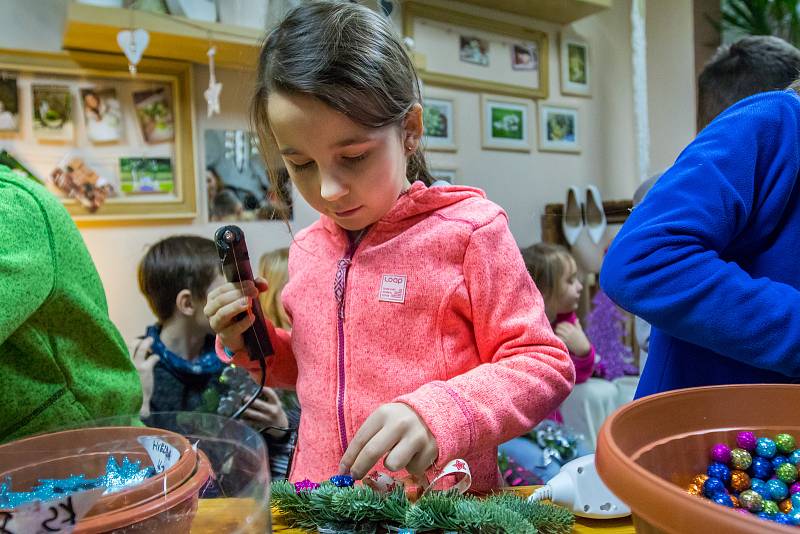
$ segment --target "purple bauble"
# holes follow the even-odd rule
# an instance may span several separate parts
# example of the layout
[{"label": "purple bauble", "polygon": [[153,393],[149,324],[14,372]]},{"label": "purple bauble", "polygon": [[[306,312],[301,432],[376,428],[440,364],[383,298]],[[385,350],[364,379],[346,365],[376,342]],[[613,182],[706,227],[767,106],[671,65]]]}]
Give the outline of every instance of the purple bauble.
[{"label": "purple bauble", "polygon": [[756,436],[753,432],[747,431],[742,431],[744,432],[739,432],[736,439],[738,447],[749,451],[753,451],[756,446]]},{"label": "purple bauble", "polygon": [[800,492],[800,482],[795,482],[790,485],[789,490],[792,495],[796,493]]},{"label": "purple bauble", "polygon": [[719,462],[724,464],[728,464],[731,460],[731,450],[729,446],[723,443],[717,443],[711,448],[710,455],[711,459],[715,462]]}]

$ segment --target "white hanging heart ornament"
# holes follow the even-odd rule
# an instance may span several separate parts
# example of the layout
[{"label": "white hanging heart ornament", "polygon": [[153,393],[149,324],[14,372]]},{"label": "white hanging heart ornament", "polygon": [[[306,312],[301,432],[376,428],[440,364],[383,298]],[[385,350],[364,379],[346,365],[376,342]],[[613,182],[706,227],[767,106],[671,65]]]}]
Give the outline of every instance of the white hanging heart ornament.
[{"label": "white hanging heart ornament", "polygon": [[149,33],[143,29],[137,29],[135,30],[122,30],[117,35],[117,43],[122,50],[129,61],[129,69],[132,75],[136,73],[136,66],[140,61],[145,50],[149,43]]}]

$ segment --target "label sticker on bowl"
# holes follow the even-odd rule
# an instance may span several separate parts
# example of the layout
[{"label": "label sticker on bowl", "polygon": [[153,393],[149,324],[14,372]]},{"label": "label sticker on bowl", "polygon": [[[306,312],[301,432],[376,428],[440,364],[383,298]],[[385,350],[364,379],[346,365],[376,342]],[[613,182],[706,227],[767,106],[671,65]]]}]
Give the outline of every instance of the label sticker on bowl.
[{"label": "label sticker on bowl", "polygon": [[102,488],[79,492],[63,497],[44,502],[38,501],[22,506],[10,511],[6,510],[0,511],[0,533],[4,534],[55,533],[71,533],[76,525],[102,495]]},{"label": "label sticker on bowl", "polygon": [[179,451],[169,444],[159,438],[151,436],[142,436],[138,438],[139,443],[145,448],[148,453],[155,468],[155,473],[161,473],[176,464],[180,456]]}]

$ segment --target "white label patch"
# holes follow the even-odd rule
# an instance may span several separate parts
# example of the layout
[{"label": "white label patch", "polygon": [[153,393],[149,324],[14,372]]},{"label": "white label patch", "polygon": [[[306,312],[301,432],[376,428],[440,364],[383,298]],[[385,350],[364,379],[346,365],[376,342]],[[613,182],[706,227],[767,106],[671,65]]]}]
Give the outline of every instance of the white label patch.
[{"label": "white label patch", "polygon": [[139,443],[146,449],[153,463],[156,473],[160,473],[169,468],[175,465],[180,457],[180,452],[174,447],[160,439],[153,436],[140,436],[138,439]]},{"label": "white label patch", "polygon": [[381,286],[379,296],[379,301],[403,303],[405,299],[406,289],[406,275],[384,274],[381,280]]}]

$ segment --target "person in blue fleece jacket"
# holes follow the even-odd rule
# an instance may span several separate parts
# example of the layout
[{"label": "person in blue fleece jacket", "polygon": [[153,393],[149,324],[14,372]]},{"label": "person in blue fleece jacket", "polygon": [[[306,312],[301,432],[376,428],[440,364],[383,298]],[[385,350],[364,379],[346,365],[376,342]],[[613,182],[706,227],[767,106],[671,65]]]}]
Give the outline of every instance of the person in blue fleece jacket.
[{"label": "person in blue fleece jacket", "polygon": [[609,249],[600,276],[601,287],[616,303],[653,324],[648,362],[640,381],[636,397],[679,388],[720,384],[793,382],[800,376],[800,250],[800,100],[797,82],[788,90],[763,93],[739,101],[708,125],[659,179],[640,206],[634,210]]}]

